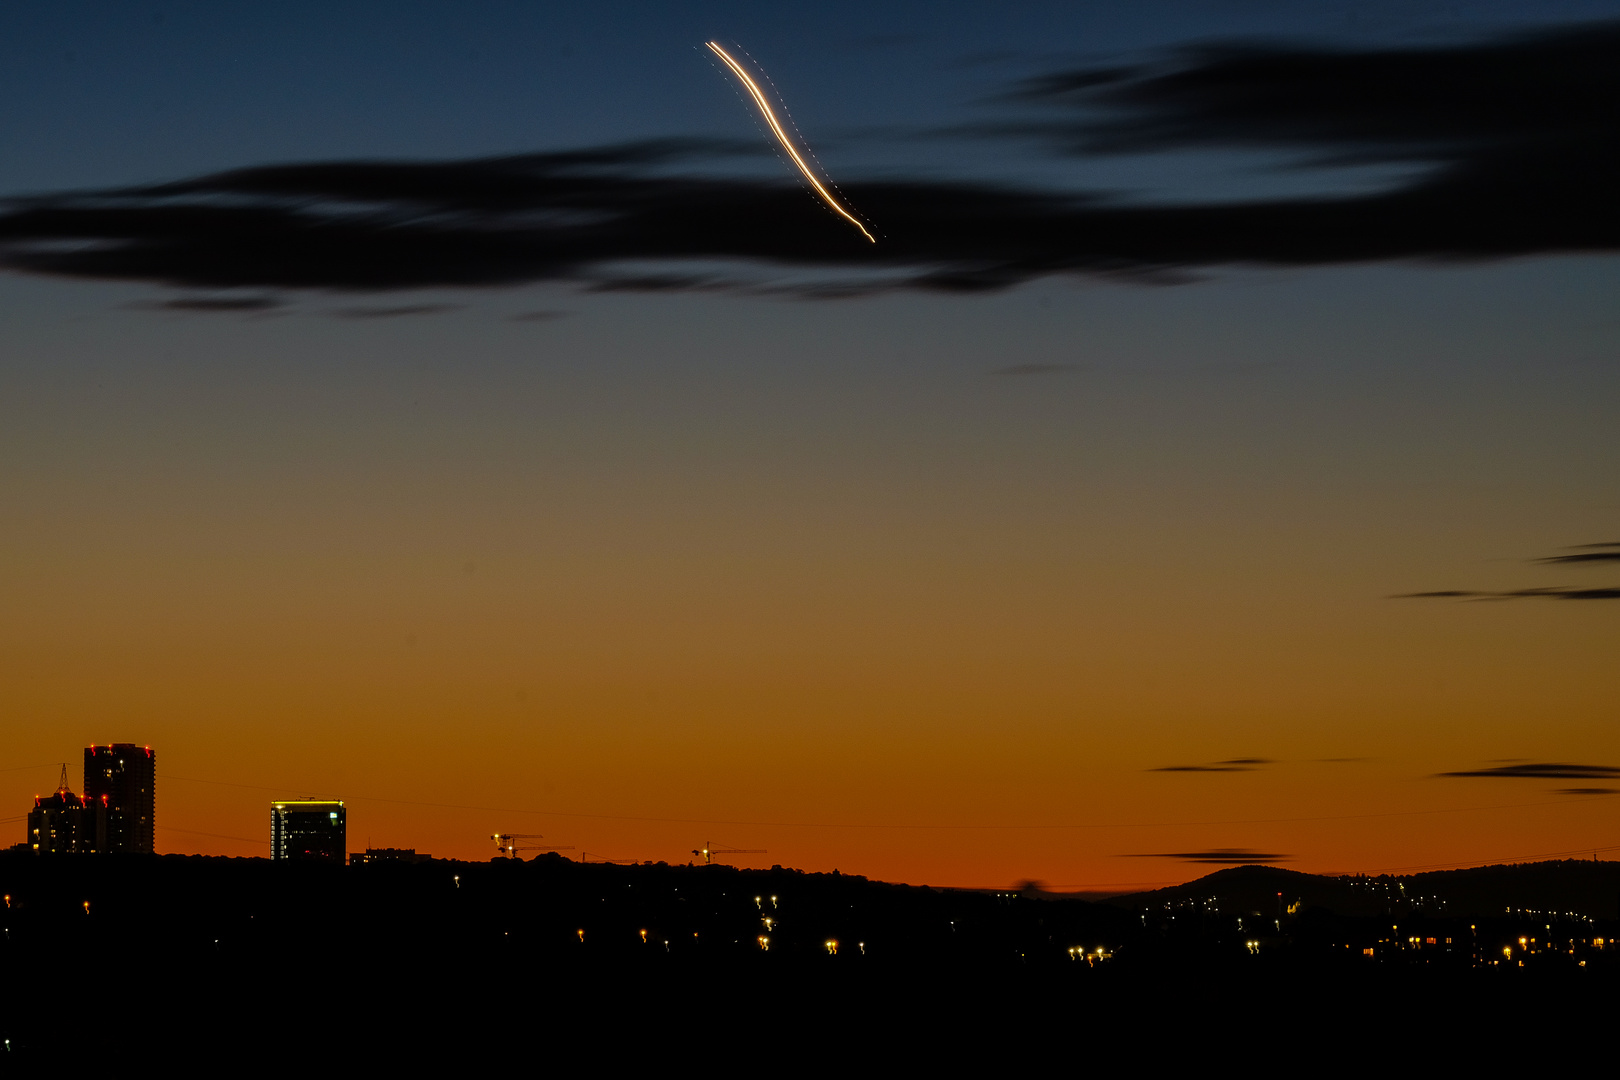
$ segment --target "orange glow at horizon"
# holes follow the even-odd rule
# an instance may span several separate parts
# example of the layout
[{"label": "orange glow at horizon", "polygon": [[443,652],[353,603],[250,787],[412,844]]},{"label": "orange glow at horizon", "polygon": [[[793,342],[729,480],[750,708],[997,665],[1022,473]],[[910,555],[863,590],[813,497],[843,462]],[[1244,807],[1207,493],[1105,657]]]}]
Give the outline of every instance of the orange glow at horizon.
[{"label": "orange glow at horizon", "polygon": [[[1620,767],[1613,673],[1620,628],[1613,603],[1389,600],[1419,589],[1610,583],[1606,568],[1534,563],[1564,546],[1619,538],[1606,366],[1543,363],[1591,344],[1558,274],[1521,266],[1444,278],[1337,270],[1327,300],[1289,278],[1165,291],[1103,286],[983,298],[891,297],[839,307],[700,297],[579,296],[568,318],[525,323],[471,310],[427,321],[318,319],[158,320],[115,290],[95,318],[13,303],[18,376],[0,365],[0,494],[11,511],[0,522],[0,842],[21,841],[32,798],[89,744],[149,744],[158,758],[156,842],[163,852],[267,856],[272,800],[307,795],[345,800],[350,851],[389,847],[487,861],[493,833],[539,833],[582,858],[687,862],[709,840],[746,866],[786,866],[934,885],[1122,890],[1185,881],[1217,868],[1182,856],[1250,850],[1307,872],[1413,870],[1570,852],[1610,859],[1617,794],[1565,794],[1571,781],[1441,777],[1507,758]],[[1408,302],[1418,314],[1368,340],[1366,314]]]}]

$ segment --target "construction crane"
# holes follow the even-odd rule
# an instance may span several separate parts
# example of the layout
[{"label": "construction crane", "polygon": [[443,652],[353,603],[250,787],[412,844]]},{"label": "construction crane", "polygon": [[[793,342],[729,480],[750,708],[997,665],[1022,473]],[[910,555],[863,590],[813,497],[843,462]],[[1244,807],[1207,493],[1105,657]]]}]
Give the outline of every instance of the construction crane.
[{"label": "construction crane", "polygon": [[694,855],[701,856],[705,865],[712,865],[716,856],[725,856],[741,854],[761,854],[766,853],[768,849],[743,849],[713,845],[706,841],[703,847],[692,851]]},{"label": "construction crane", "polygon": [[574,845],[556,846],[521,842],[543,839],[543,834],[518,834],[496,833],[490,837],[497,843],[497,857],[504,857],[509,859],[518,858],[517,852],[524,850],[547,851],[574,850]]}]

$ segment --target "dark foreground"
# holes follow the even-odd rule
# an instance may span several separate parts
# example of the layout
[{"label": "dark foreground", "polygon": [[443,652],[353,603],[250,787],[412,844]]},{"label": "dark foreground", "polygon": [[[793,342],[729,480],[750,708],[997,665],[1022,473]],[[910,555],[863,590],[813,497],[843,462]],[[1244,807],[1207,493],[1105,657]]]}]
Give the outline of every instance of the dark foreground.
[{"label": "dark foreground", "polygon": [[1395,898],[1378,910],[1345,914],[1280,896],[1259,869],[1213,876],[1199,898],[1130,898],[1114,905],[890,885],[848,876],[676,866],[585,866],[552,856],[528,862],[387,864],[357,867],[192,857],[0,857],[0,886],[8,896],[0,955],[0,1029],[12,1064],[94,1066],[97,1061],[228,1071],[345,1065],[417,1071],[587,1061],[721,1060],[769,1072],[983,1064],[1047,1068],[1055,1053],[1067,1067],[1309,1054],[1326,1065],[1389,1058],[1510,1057],[1545,1041],[1606,1039],[1620,984],[1611,920],[1573,912],[1448,913]]}]

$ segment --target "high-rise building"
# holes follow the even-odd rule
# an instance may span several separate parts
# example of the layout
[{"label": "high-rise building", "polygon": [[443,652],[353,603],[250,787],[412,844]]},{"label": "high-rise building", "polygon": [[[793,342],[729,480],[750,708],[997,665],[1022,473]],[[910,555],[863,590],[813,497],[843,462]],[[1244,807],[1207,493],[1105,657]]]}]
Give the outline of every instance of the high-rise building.
[{"label": "high-rise building", "polygon": [[341,864],[345,861],[346,843],[346,820],[343,802],[326,800],[285,800],[272,803],[272,860],[307,859],[329,860]]},{"label": "high-rise building", "polygon": [[108,815],[106,803],[100,799],[83,798],[68,789],[65,764],[58,789],[53,796],[36,796],[36,806],[27,815],[28,845],[35,853],[96,853],[106,850]]},{"label": "high-rise building", "polygon": [[103,801],[108,809],[106,851],[149,853],[154,851],[155,803],[155,757],[150,747],[129,743],[88,746],[84,752],[84,788],[86,797]]}]

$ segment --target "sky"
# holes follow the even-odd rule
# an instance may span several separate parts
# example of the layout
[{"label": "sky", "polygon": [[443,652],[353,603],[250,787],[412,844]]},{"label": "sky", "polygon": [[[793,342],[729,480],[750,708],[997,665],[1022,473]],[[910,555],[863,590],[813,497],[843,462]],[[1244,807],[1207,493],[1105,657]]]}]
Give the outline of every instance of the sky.
[{"label": "sky", "polygon": [[[350,844],[486,859],[494,832],[538,833],[573,857],[685,861],[704,844],[760,850],[733,859],[947,886],[1120,890],[1176,882],[1247,860],[1318,872],[1398,872],[1554,855],[1615,857],[1620,769],[1614,659],[1620,640],[1619,124],[1620,3],[1211,3],[1127,4],[11,4],[0,17],[0,587],[0,829],[12,828],[89,742],[149,743],[157,753],[160,851],[265,856],[272,798],[346,799]],[[745,57],[875,244],[817,201],[705,41]]]}]

